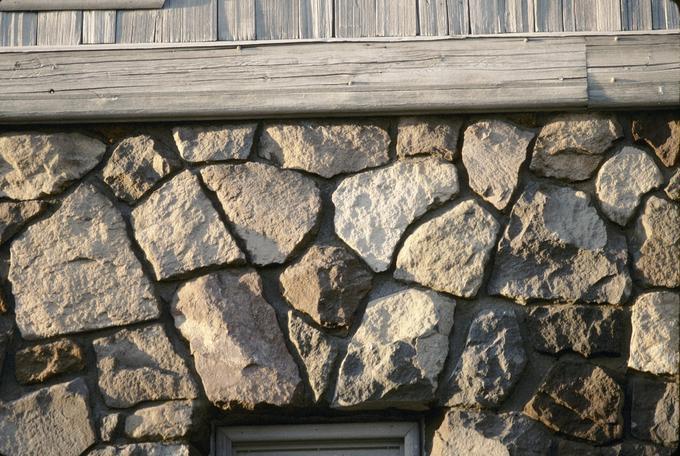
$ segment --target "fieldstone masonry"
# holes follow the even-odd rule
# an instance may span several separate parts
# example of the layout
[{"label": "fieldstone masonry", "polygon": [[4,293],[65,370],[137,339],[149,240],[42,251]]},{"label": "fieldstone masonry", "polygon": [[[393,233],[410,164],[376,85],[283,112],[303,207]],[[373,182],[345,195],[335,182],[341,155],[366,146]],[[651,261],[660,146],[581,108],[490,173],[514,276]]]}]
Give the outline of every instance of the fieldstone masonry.
[{"label": "fieldstone masonry", "polygon": [[189,456],[209,454],[211,423],[296,423],[311,416],[316,421],[424,419],[424,451],[429,456],[615,456],[669,456],[678,450],[680,426],[680,168],[680,111],[647,112],[504,115],[215,122],[57,128],[17,127],[0,131],[0,390],[0,455]]}]

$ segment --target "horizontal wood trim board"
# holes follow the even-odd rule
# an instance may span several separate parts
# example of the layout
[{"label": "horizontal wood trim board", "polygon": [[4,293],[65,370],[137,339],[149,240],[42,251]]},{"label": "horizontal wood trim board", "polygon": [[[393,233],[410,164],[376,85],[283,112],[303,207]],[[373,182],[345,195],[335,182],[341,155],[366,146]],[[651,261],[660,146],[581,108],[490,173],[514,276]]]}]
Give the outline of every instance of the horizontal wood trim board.
[{"label": "horizontal wood trim board", "polygon": [[0,11],[45,11],[68,10],[106,10],[129,9],[155,9],[163,7],[165,0],[0,0]]},{"label": "horizontal wood trim board", "polygon": [[[93,46],[83,49],[0,52],[0,123],[124,120],[291,117],[305,116],[500,111],[603,108],[635,106],[680,104],[677,93],[670,87],[678,69],[678,35],[625,37],[617,41],[613,37],[519,38],[480,38],[427,41],[304,43],[269,45],[123,49]],[[608,87],[600,77],[614,73],[615,88]],[[650,64],[644,65],[644,46],[654,55]],[[606,58],[598,53],[616,53],[617,58]],[[603,85],[605,89],[589,88],[589,83]],[[663,95],[657,92],[660,82],[665,86]],[[626,66],[629,57],[640,64]],[[595,54],[587,59],[590,47]],[[625,89],[635,87],[630,94]]]}]

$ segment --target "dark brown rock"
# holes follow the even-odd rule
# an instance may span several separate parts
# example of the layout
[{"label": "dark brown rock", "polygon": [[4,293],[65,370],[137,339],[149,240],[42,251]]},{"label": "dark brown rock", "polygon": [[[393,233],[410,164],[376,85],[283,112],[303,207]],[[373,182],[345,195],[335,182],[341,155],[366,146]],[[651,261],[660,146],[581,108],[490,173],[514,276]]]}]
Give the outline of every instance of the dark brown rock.
[{"label": "dark brown rock", "polygon": [[677,164],[680,153],[680,111],[668,111],[662,112],[645,113],[639,116],[633,121],[632,129],[634,140],[646,143],[653,148],[656,154],[667,167],[671,167]]},{"label": "dark brown rock", "polygon": [[4,243],[20,230],[31,220],[43,212],[48,207],[48,203],[41,201],[27,201],[25,202],[4,202],[0,203],[0,244]]},{"label": "dark brown rock", "polygon": [[632,398],[631,413],[631,433],[634,437],[667,446],[677,446],[679,438],[680,426],[680,408],[679,389],[677,383],[658,381],[646,378],[635,378],[631,383]]},{"label": "dark brown rock", "polygon": [[624,400],[622,388],[601,368],[585,363],[562,361],[553,366],[532,398],[525,406],[524,414],[541,422],[553,430],[578,438],[601,444],[620,438],[623,434],[623,422],[622,409]]},{"label": "dark brown rock", "polygon": [[656,446],[651,444],[647,444],[636,441],[627,441],[611,446],[600,447],[569,440],[560,440],[555,446],[555,451],[554,456],[656,456],[671,456],[671,450],[666,448]]},{"label": "dark brown rock", "polygon": [[16,361],[15,372],[17,380],[23,384],[29,384],[42,382],[59,374],[77,372],[84,368],[85,355],[81,347],[70,339],[62,339],[54,342],[42,345],[38,345],[21,350],[16,353]]}]

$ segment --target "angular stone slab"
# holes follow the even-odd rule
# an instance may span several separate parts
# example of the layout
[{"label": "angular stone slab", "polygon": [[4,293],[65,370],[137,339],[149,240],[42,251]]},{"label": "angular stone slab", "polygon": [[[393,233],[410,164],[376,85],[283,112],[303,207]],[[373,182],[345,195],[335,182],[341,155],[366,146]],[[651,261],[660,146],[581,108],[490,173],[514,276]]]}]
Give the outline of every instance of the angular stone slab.
[{"label": "angular stone slab", "polygon": [[374,271],[380,272],[389,268],[395,248],[407,227],[417,218],[425,213],[432,205],[446,201],[458,193],[458,179],[455,166],[438,158],[428,157],[400,161],[382,169],[369,171],[344,179],[331,196],[335,209],[334,223],[337,235],[361,256]]},{"label": "angular stone slab", "polygon": [[62,133],[46,134],[35,132],[28,133],[8,133],[0,135],[0,196],[20,200],[28,200],[59,193],[65,189],[69,183],[82,177],[99,163],[106,150],[106,145],[100,141],[77,133]]},{"label": "angular stone slab", "polygon": [[132,439],[143,440],[160,440],[165,441],[176,440],[180,440],[188,437],[191,432],[195,410],[194,405],[191,401],[170,401],[159,405],[155,405],[139,409],[125,418],[124,427],[124,431],[127,436]]},{"label": "angular stone slab", "polygon": [[333,406],[340,408],[395,408],[423,409],[425,404],[432,400],[439,376],[448,352],[448,336],[453,324],[455,301],[431,291],[423,291],[416,289],[406,289],[369,302],[359,329],[352,338],[340,368]]},{"label": "angular stone slab", "polygon": [[527,149],[535,133],[517,127],[507,122],[495,120],[476,121],[465,130],[462,154],[463,163],[467,171],[471,189],[498,209],[504,209],[508,204],[517,186],[519,177],[519,170],[527,157]]},{"label": "angular stone slab", "polygon": [[668,291],[659,291],[657,292],[650,292],[640,295],[633,306],[631,319],[632,333],[628,366],[633,369],[644,371],[659,375],[664,374],[677,375],[680,362],[680,294]]},{"label": "angular stone slab", "polygon": [[136,444],[128,444],[108,446],[103,448],[98,448],[89,452],[87,456],[191,456],[197,454],[192,451],[190,446],[183,444],[159,443],[138,443]]},{"label": "angular stone slab", "polygon": [[0,244],[3,244],[18,232],[33,219],[45,211],[48,207],[48,203],[40,201],[28,201],[24,202],[0,202]]},{"label": "angular stone slab", "polygon": [[0,403],[0,454],[16,456],[52,455],[67,456],[79,456],[96,441],[89,406],[88,389],[82,378],[77,380],[40,389],[12,402]]},{"label": "angular stone slab", "polygon": [[621,151],[605,162],[599,170],[596,181],[596,191],[600,206],[609,219],[622,226],[627,224],[639,205],[643,195],[651,190],[660,186],[663,182],[663,176],[651,157],[643,150],[633,147],[624,147]]},{"label": "angular stone slab", "polygon": [[201,187],[198,178],[188,171],[184,171],[162,186],[132,211],[131,218],[135,238],[144,251],[153,268],[157,279],[162,280],[172,278],[200,268],[219,265],[241,263],[245,262],[245,257],[239,248]]},{"label": "angular stone slab", "polygon": [[198,394],[198,389],[185,361],[177,354],[161,325],[156,324],[139,329],[122,330],[111,336],[93,340],[93,345],[97,358],[98,380],[99,388],[105,402],[109,407],[126,408],[145,401],[184,399],[195,399]]},{"label": "angular stone slab", "polygon": [[557,355],[567,351],[572,351],[587,357],[604,354],[617,355],[621,354],[622,342],[621,338],[624,333],[624,315],[622,309],[605,306],[554,305],[530,308],[527,323],[529,332],[532,336],[534,348],[541,352]]},{"label": "angular stone slab", "polygon": [[237,406],[251,409],[258,405],[265,404],[280,406],[288,405],[294,402],[302,385],[297,366],[287,348],[273,309],[263,296],[262,282],[257,272],[251,269],[236,269],[222,271],[199,277],[186,283],[179,288],[172,304],[172,313],[177,327],[183,337],[189,341],[197,372],[201,378],[208,399],[217,406],[226,409]]},{"label": "angular stone slab", "polygon": [[549,371],[533,397],[525,406],[524,413],[531,418],[536,419],[555,431],[599,444],[604,444],[622,437],[623,431],[623,419],[622,412],[624,397],[622,388],[602,369],[587,363],[560,361]]},{"label": "angular stone slab", "polygon": [[25,384],[38,383],[60,374],[77,372],[85,368],[85,354],[82,348],[76,343],[69,339],[63,339],[43,345],[38,345],[20,350],[15,354],[15,374],[19,383]]},{"label": "angular stone slab", "polygon": [[614,233],[609,233],[586,193],[568,188],[533,184],[528,186],[513,208],[508,225],[498,245],[493,272],[488,287],[489,293],[508,297],[523,303],[533,300],[557,300],[567,302],[583,302],[621,304],[627,299],[631,289],[631,283],[626,264],[628,255],[624,237]]},{"label": "angular stone slab", "polygon": [[462,119],[450,117],[433,117],[420,116],[416,117],[404,117],[399,119],[396,151],[400,158],[424,154],[436,156],[449,161],[453,160],[457,154],[457,146],[459,133],[463,123]]},{"label": "angular stone slab", "polygon": [[9,274],[16,305],[15,309],[18,326],[24,339],[34,339],[134,323],[155,318],[160,314],[149,280],[145,277],[140,263],[132,251],[122,216],[110,201],[89,184],[83,184],[65,199],[58,210],[50,217],[32,225],[11,244],[11,264]]},{"label": "angular stone slab", "polygon": [[563,114],[556,117],[542,128],[536,141],[530,167],[538,175],[573,181],[588,180],[603,158],[604,152],[612,145],[614,141],[623,136],[622,128],[614,117],[600,114],[584,113]]},{"label": "angular stone slab", "polygon": [[470,327],[465,347],[449,380],[448,386],[450,395],[446,405],[451,406],[493,408],[500,406],[510,393],[519,379],[527,362],[527,357],[523,345],[518,322],[513,312],[509,310],[487,310],[479,313],[473,321]]},{"label": "angular stone slab", "polygon": [[676,109],[675,111],[665,111],[645,113],[639,116],[633,121],[632,130],[633,136],[636,141],[644,142],[650,146],[665,166],[671,167],[677,164],[680,157],[680,115]]},{"label": "angular stone slab", "polygon": [[283,167],[307,171],[328,178],[343,173],[350,173],[381,165],[389,161],[389,150],[390,138],[388,132],[379,125],[363,123],[344,123],[336,122],[299,121],[266,125],[261,138],[259,156],[275,162]]},{"label": "angular stone slab", "polygon": [[295,264],[288,267],[279,278],[285,299],[296,309],[309,315],[320,325],[328,327],[348,327],[356,310],[364,296],[370,291],[372,283],[372,274],[360,259],[343,247],[313,245]]},{"label": "angular stone slab", "polygon": [[492,250],[495,246],[500,225],[492,215],[473,200],[467,200],[431,220],[420,225],[405,241],[398,255],[394,275],[396,279],[417,283],[430,288],[463,297],[472,297],[476,295],[482,283],[486,266]]},{"label": "angular stone slab", "polygon": [[258,123],[231,123],[216,125],[194,125],[180,126],[173,128],[173,136],[178,149],[183,159],[189,162],[207,162],[231,160],[246,160],[250,154],[253,144],[254,136]]},{"label": "angular stone slab", "polygon": [[658,444],[677,448],[680,432],[680,390],[677,383],[651,380],[647,378],[635,378],[631,383],[632,396],[631,415],[631,434],[638,439],[651,441]]},{"label": "angular stone slab", "polygon": [[646,202],[635,225],[635,230],[631,240],[631,247],[634,270],[643,283],[652,286],[672,288],[680,287],[680,205],[665,200],[652,195]]},{"label": "angular stone slab", "polygon": [[273,166],[257,163],[247,163],[236,165],[215,165],[206,167],[201,170],[201,176],[208,187],[216,193],[229,221],[235,232],[245,244],[251,262],[260,266],[284,263],[295,249],[308,237],[317,223],[321,205],[320,193],[314,182],[310,179],[294,171],[281,170]]}]

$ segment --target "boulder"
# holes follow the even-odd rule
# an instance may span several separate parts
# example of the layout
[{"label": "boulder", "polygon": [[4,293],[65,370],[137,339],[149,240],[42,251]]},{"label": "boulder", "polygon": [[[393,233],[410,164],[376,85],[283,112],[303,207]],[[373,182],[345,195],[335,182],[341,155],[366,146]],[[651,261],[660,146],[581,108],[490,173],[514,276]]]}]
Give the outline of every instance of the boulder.
[{"label": "boulder", "polygon": [[188,125],[175,127],[172,131],[176,145],[183,159],[189,162],[208,162],[230,160],[245,160],[249,157],[253,144],[257,123],[228,123],[230,124],[207,125]]},{"label": "boulder", "polygon": [[44,212],[48,207],[48,203],[41,201],[26,201],[24,202],[0,202],[0,244],[5,243],[33,219]]},{"label": "boulder", "polygon": [[647,378],[635,378],[631,383],[632,396],[631,415],[631,434],[638,439],[651,441],[658,444],[673,447],[678,445],[680,430],[680,390],[677,383],[652,380]]},{"label": "boulder", "polygon": [[451,117],[420,116],[416,117],[403,117],[399,119],[396,150],[398,157],[406,157],[426,154],[436,156],[449,161],[453,160],[457,154],[457,146],[459,133],[463,123],[462,119]]},{"label": "boulder", "polygon": [[15,374],[18,382],[24,384],[39,383],[60,374],[77,372],[85,368],[85,353],[79,345],[70,339],[62,339],[49,343],[30,347],[18,351],[15,356]]},{"label": "boulder", "polygon": [[676,165],[680,156],[680,115],[677,110],[673,111],[664,111],[644,113],[638,116],[633,120],[632,131],[634,139],[647,144],[651,147],[662,162],[668,167],[672,167]]},{"label": "boulder", "polygon": [[138,409],[126,417],[124,423],[124,432],[128,438],[141,440],[180,440],[188,437],[191,431],[195,412],[194,404],[190,401],[171,401]]}]

